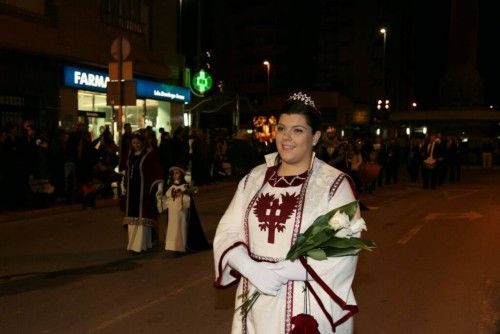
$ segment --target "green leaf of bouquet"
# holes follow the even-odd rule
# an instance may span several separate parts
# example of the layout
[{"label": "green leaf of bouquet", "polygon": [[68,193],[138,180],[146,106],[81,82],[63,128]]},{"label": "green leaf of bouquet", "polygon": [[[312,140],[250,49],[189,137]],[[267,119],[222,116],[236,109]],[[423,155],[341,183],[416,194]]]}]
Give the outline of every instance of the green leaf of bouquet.
[{"label": "green leaf of bouquet", "polygon": [[363,246],[362,242],[360,242],[358,238],[342,238],[334,237],[330,239],[323,245],[326,247],[346,248],[351,247],[357,247],[359,248]]},{"label": "green leaf of bouquet", "polygon": [[376,248],[376,244],[373,241],[364,239],[359,239],[364,245],[363,249],[366,250],[371,251]]},{"label": "green leaf of bouquet", "polygon": [[341,238],[335,237],[322,244],[321,247],[342,248],[354,247],[359,248],[365,250],[371,250],[377,246],[371,241],[353,237],[354,238]]},{"label": "green leaf of bouquet", "polygon": [[307,256],[315,260],[322,261],[320,260],[325,260],[327,259],[327,255],[325,253],[322,249],[317,248],[307,252]]},{"label": "green leaf of bouquet", "polygon": [[324,222],[318,221],[316,220],[306,231],[304,234],[304,236],[308,239],[315,236],[316,235],[324,230],[326,226],[325,226]]},{"label": "green leaf of bouquet", "polygon": [[350,248],[325,248],[324,251],[327,257],[337,257],[353,255],[357,255],[361,250],[361,249],[353,247],[348,247]]},{"label": "green leaf of bouquet", "polygon": [[302,234],[298,234],[295,244],[299,244],[303,243],[306,239],[306,237]]},{"label": "green leaf of bouquet", "polygon": [[349,219],[352,219],[358,210],[358,201],[352,201],[352,202],[340,207],[339,210],[349,216]]},{"label": "green leaf of bouquet", "polygon": [[293,252],[291,251],[287,254],[286,259],[291,261],[292,261],[292,262],[296,260],[301,256],[298,252]]}]

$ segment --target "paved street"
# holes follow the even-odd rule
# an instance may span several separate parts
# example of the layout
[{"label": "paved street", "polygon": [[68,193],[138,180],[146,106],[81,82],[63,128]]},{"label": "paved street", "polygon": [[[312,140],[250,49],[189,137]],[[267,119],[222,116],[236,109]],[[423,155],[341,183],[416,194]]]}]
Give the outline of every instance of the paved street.
[{"label": "paved street", "polygon": [[[217,290],[212,288],[213,274],[212,252],[207,251],[176,258],[168,258],[159,250],[140,256],[129,255],[125,250],[126,231],[121,227],[121,214],[116,206],[103,206],[95,210],[83,211],[76,207],[71,211],[36,218],[35,214],[16,221],[0,220],[0,310],[0,333],[229,333],[235,289]],[[463,182],[431,190],[422,190],[419,184],[404,183],[384,186],[371,195],[361,194],[362,201],[371,209],[363,212],[369,228],[364,237],[375,241],[379,247],[374,252],[361,254],[354,287],[360,311],[355,317],[355,333],[500,333],[500,268],[498,259],[500,231],[500,170],[465,169]],[[197,196],[197,204],[207,236],[212,239],[219,219],[234,192],[235,184],[229,183],[201,191]]]}]

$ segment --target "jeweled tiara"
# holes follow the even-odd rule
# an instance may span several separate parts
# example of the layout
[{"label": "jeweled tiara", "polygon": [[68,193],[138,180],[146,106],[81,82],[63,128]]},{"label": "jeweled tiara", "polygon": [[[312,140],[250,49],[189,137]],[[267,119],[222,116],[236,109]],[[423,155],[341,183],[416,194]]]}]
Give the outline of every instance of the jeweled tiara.
[{"label": "jeweled tiara", "polygon": [[291,95],[288,99],[289,100],[300,101],[304,103],[306,105],[316,108],[314,101],[311,98],[311,97],[301,92],[299,92]]}]

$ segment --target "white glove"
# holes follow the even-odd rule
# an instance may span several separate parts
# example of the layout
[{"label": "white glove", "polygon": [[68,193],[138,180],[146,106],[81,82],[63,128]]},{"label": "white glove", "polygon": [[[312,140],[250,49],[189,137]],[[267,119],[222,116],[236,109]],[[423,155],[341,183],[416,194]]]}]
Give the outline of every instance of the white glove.
[{"label": "white glove", "polygon": [[312,276],[308,275],[306,270],[300,261],[298,259],[293,262],[289,260],[282,261],[278,263],[280,266],[275,269],[275,273],[276,273],[284,279],[292,281],[301,281],[312,280]]},{"label": "white glove", "polygon": [[157,198],[161,197],[163,194],[163,182],[159,182],[158,185],[156,195]]},{"label": "white glove", "polygon": [[281,268],[274,263],[258,262],[253,260],[248,254],[245,248],[240,246],[229,252],[228,257],[228,264],[234,269],[240,272],[241,275],[245,277],[259,290],[264,294],[276,296],[282,285],[287,283],[287,280],[281,277],[275,272],[276,268]]},{"label": "white glove", "polygon": [[121,195],[124,196],[126,195],[126,189],[124,184],[122,183],[120,183]]}]

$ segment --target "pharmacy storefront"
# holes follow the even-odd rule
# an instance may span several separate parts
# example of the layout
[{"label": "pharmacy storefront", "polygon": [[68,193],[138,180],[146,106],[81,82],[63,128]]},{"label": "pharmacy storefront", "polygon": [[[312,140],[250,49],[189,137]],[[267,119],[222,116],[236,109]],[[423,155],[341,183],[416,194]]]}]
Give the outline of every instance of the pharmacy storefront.
[{"label": "pharmacy storefront", "polygon": [[[86,123],[94,136],[98,136],[100,132],[107,125],[111,128],[116,125],[113,119],[114,114],[111,106],[107,106],[106,93],[106,85],[109,78],[107,72],[72,66],[64,66],[64,85],[61,89],[61,125],[68,128],[77,122]],[[123,106],[123,123],[130,123],[134,131],[150,125],[158,134],[158,128],[163,128],[171,133],[178,125],[182,125],[182,115],[183,105],[189,103],[191,99],[190,92],[187,88],[169,85],[160,82],[134,78],[136,85],[136,106]]]}]

